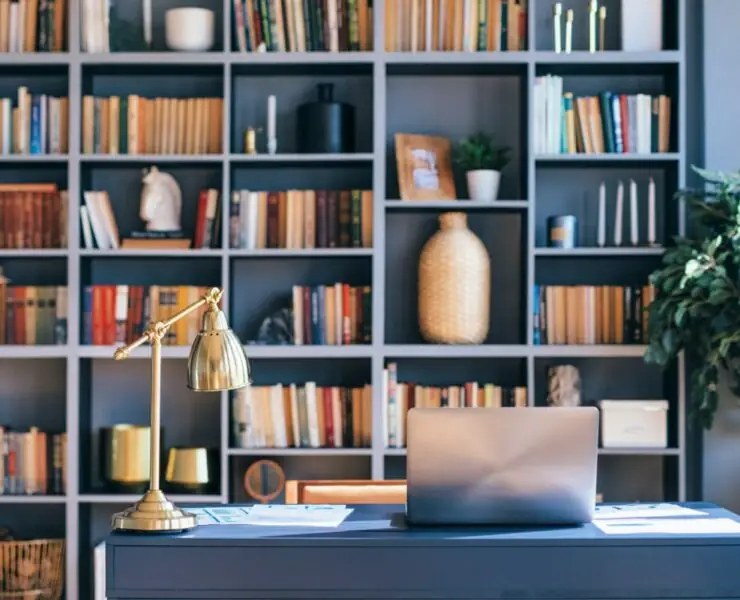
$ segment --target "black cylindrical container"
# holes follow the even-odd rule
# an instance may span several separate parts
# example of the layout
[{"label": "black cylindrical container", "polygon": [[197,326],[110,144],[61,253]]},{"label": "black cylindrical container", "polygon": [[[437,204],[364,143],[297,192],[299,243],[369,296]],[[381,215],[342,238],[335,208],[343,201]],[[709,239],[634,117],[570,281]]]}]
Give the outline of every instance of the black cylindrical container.
[{"label": "black cylindrical container", "polygon": [[355,151],[355,110],[353,106],[333,100],[333,84],[323,83],[318,85],[318,100],[300,105],[297,111],[297,152],[302,153],[351,153]]},{"label": "black cylindrical container", "polygon": [[578,247],[578,225],[576,217],[571,215],[565,215],[563,216],[552,216],[547,218],[548,238],[548,247],[571,249]]}]

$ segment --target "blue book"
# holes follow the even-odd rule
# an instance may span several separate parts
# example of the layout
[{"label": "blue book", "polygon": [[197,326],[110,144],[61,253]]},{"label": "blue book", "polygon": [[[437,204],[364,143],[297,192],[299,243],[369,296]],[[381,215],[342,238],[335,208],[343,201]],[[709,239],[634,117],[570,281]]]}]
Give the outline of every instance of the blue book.
[{"label": "blue book", "polygon": [[534,285],[533,290],[533,345],[541,345],[542,341],[541,336],[541,323],[540,304],[541,306],[540,295],[541,291],[539,285]]},{"label": "blue book", "polygon": [[33,94],[31,104],[30,140],[30,154],[35,155],[42,154],[41,108],[41,97]]}]

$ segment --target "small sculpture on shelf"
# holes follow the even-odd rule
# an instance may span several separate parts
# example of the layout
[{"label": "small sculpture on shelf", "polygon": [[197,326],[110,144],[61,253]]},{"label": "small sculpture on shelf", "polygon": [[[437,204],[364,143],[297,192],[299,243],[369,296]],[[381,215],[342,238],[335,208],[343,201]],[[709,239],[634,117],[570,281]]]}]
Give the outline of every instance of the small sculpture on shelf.
[{"label": "small sculpture on shelf", "polygon": [[167,173],[162,172],[156,167],[151,167],[149,171],[144,171],[143,186],[140,205],[140,217],[146,224],[146,231],[153,232],[172,232],[181,231],[181,216],[182,196],[180,188],[173,176]]},{"label": "small sculpture on shelf", "polygon": [[291,309],[286,307],[278,310],[267,317],[261,324],[258,332],[257,341],[259,344],[270,345],[291,345],[294,343],[293,328],[293,313]]},{"label": "small sculpture on shelf", "polygon": [[580,406],[581,402],[581,380],[579,372],[575,366],[569,365],[559,365],[548,369],[548,390],[547,403],[550,406],[563,407],[571,407]]}]

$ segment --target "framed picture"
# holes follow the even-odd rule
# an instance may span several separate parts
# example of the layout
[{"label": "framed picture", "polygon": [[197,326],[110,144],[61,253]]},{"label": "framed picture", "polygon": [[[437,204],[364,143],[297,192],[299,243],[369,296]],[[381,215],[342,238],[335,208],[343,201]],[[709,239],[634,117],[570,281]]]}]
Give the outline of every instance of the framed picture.
[{"label": "framed picture", "polygon": [[405,134],[396,134],[394,138],[399,184],[400,196],[402,200],[435,201],[456,199],[456,193],[451,164],[451,144],[447,138],[423,135]]}]

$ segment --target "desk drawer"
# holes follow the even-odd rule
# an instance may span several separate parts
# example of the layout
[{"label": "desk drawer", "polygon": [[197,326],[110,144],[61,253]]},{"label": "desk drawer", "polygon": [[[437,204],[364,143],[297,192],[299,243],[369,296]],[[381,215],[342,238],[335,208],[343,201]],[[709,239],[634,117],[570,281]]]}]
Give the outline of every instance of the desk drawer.
[{"label": "desk drawer", "polygon": [[179,600],[204,599],[297,600],[432,599],[621,600],[740,599],[740,578],[736,569],[740,561],[740,547],[727,545],[707,546],[539,546],[405,546],[389,545],[355,546],[343,545],[314,547],[294,544],[253,547],[237,546],[111,546],[108,561],[109,599],[148,598]]}]

